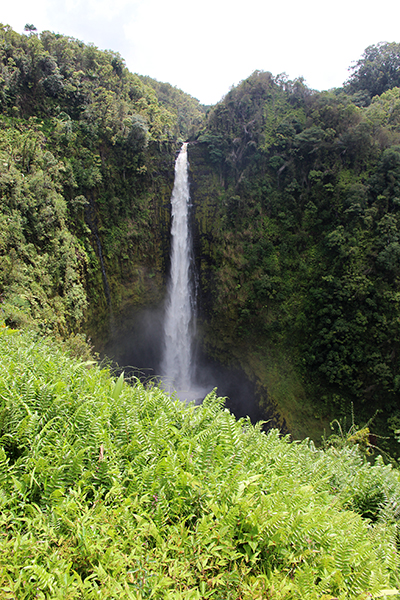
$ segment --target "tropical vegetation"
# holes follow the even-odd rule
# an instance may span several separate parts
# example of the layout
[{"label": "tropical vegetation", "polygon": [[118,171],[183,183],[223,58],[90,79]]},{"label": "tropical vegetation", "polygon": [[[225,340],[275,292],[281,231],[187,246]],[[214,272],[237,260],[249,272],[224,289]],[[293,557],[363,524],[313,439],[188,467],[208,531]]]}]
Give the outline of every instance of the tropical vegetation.
[{"label": "tropical vegetation", "polygon": [[[197,262],[202,282],[204,314],[203,323],[204,345],[218,358],[239,361],[261,386],[265,405],[275,402],[283,424],[298,435],[306,435],[319,423],[322,428],[333,412],[350,415],[352,405],[361,422],[375,416],[376,429],[390,437],[399,428],[400,334],[398,245],[400,228],[399,212],[400,180],[400,87],[391,87],[399,71],[395,61],[392,75],[365,108],[354,97],[361,92],[375,94],[377,90],[368,88],[369,79],[391,51],[400,60],[399,45],[389,44],[373,48],[379,64],[368,70],[367,58],[363,59],[343,89],[317,93],[307,88],[301,80],[293,81],[258,71],[231,91],[208,113],[206,124],[189,150],[198,233]],[[373,53],[370,47],[366,52],[369,62]]]},{"label": "tropical vegetation", "polygon": [[[1,192],[0,291],[2,313],[8,325],[27,327],[79,342],[85,354],[84,335],[91,335],[99,351],[110,332],[110,309],[114,327],[130,307],[159,305],[163,299],[169,252],[169,206],[175,153],[181,139],[189,137],[196,265],[199,274],[200,334],[204,349],[223,363],[239,364],[256,383],[261,404],[268,413],[275,412],[275,422],[295,436],[318,438],[333,416],[349,415],[352,405],[361,423],[375,416],[375,430],[390,439],[400,427],[399,396],[399,215],[400,149],[399,43],[382,43],[367,48],[342,88],[320,93],[307,88],[303,81],[258,71],[230,91],[220,103],[206,110],[193,98],[166,83],[130,73],[120,55],[47,30],[39,34],[31,24],[21,36],[7,26],[0,27],[0,188]],[[398,445],[382,441],[393,454]]]},{"label": "tropical vegetation", "polygon": [[[400,478],[397,463],[400,422],[400,44],[384,43],[368,47],[341,88],[322,93],[311,90],[302,81],[258,71],[232,89],[215,107],[204,107],[195,99],[167,83],[130,73],[119,54],[29,25],[24,36],[0,25],[0,596],[5,599],[62,598],[154,598],[235,600],[278,599],[332,600],[382,598],[399,595],[398,565]],[[234,419],[215,390],[199,406],[183,404],[156,385],[114,372],[109,362],[99,363],[98,353],[112,334],[122,340],[128,312],[139,307],[159,307],[163,299],[169,260],[170,198],[176,149],[189,138],[194,253],[198,277],[199,337],[203,350],[222,363],[242,367],[256,387],[260,406],[274,421],[254,425],[247,419]]]},{"label": "tropical vegetation", "polygon": [[151,598],[198,599],[346,599],[385,598],[397,594],[399,584],[397,547],[400,489],[400,473],[378,458],[372,465],[361,450],[363,432],[346,444],[317,449],[310,440],[292,444],[275,429],[266,433],[246,419],[236,420],[223,406],[225,400],[211,393],[200,406],[187,405],[154,387],[144,386],[138,380],[126,382],[122,373],[117,380],[91,361],[74,358],[53,341],[34,333],[1,327],[0,336],[0,587],[2,598],[139,599]]}]

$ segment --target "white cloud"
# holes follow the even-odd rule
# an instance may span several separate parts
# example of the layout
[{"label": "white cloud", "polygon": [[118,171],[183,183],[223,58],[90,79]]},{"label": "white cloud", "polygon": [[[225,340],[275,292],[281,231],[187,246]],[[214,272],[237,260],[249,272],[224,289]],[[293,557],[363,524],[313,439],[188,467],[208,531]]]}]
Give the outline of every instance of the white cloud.
[{"label": "white cloud", "polygon": [[324,3],[319,0],[288,0],[284,3],[255,0],[240,1],[236,0],[169,0],[64,0],[37,0],[33,3],[23,0],[17,4],[10,3],[2,9],[2,20],[21,32],[26,22],[33,23],[39,30],[48,29],[91,42],[102,48],[108,48],[121,52],[131,70],[176,85],[206,103],[216,102],[234,85],[257,69],[268,70],[275,74],[285,71],[292,78],[303,76],[312,88],[325,89],[341,85],[348,75],[348,67],[359,58],[366,46],[383,41],[400,41],[398,25],[400,18],[400,3],[396,0],[382,0],[373,12],[361,0],[338,0],[334,3]]}]

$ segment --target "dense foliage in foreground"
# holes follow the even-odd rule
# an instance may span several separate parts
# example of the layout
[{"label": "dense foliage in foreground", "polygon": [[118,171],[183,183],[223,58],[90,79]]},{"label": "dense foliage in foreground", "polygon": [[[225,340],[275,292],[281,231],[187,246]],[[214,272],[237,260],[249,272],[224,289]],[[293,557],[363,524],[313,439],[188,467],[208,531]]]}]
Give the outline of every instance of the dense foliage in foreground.
[{"label": "dense foliage in foreground", "polygon": [[70,357],[55,344],[25,332],[2,328],[0,335],[0,580],[1,598],[43,598],[120,598],[229,599],[284,598],[291,599],[376,598],[395,594],[398,587],[396,537],[400,487],[399,473],[378,459],[374,466],[365,461],[357,448],[317,450],[311,442],[290,443],[273,429],[266,434],[246,420],[238,421],[222,407],[223,401],[211,393],[201,406],[188,406],[172,399],[160,389],[113,379],[107,370]]}]

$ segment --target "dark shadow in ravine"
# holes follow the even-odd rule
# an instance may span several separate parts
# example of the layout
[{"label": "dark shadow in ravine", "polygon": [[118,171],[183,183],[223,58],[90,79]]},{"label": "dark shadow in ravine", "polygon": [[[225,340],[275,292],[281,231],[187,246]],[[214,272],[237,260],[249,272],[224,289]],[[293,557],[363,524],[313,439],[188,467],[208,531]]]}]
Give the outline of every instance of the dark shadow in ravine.
[{"label": "dark shadow in ravine", "polygon": [[133,311],[126,311],[119,319],[114,321],[112,331],[109,339],[104,345],[100,354],[116,363],[129,376],[135,376],[143,381],[156,378],[159,373],[161,360],[163,328],[163,310],[159,308],[145,308]]},{"label": "dark shadow in ravine", "polygon": [[[101,356],[106,357],[118,365],[119,370],[124,370],[127,376],[135,376],[143,381],[159,379],[162,354],[163,322],[163,310],[159,308],[145,308],[133,312],[125,313],[119,321],[114,322],[112,335],[102,349]],[[201,388],[205,394],[216,388],[218,396],[227,397],[225,405],[237,418],[249,416],[253,423],[265,419],[258,406],[255,386],[240,368],[228,368],[209,358],[199,351],[197,357],[195,386]]]},{"label": "dark shadow in ravine", "polygon": [[217,387],[217,396],[226,397],[225,405],[237,418],[249,416],[253,423],[264,419],[258,405],[255,384],[251,382],[242,369],[233,367],[229,368],[202,354],[198,357],[196,368],[196,384],[209,391]]}]

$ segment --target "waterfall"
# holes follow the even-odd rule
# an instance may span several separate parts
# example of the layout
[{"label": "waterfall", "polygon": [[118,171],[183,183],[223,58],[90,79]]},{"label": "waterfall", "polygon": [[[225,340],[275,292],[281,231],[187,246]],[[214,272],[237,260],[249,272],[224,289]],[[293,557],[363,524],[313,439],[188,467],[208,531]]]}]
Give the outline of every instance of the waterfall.
[{"label": "waterfall", "polygon": [[164,328],[164,353],[161,368],[164,384],[172,390],[176,390],[181,399],[187,399],[192,389],[192,362],[194,323],[194,309],[195,301],[192,280],[190,274],[191,268],[192,246],[188,223],[189,195],[187,148],[187,142],[182,147],[175,163],[175,178],[171,201],[172,216],[171,235],[171,269],[165,313]]}]

